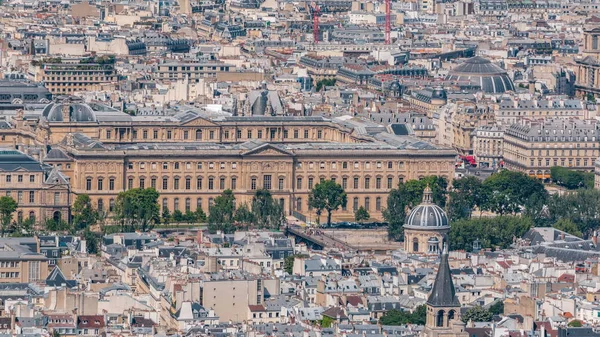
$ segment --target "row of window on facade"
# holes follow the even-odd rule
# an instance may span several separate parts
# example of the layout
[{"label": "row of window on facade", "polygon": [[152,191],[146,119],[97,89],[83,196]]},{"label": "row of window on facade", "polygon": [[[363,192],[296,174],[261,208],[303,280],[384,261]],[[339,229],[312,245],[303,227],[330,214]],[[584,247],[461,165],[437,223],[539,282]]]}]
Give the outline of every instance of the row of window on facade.
[{"label": "row of window on facade", "polygon": [[[173,162],[171,167],[175,170],[183,170],[181,169],[191,170],[193,163],[191,162]],[[363,163],[365,169],[373,169],[371,168],[383,169],[384,163],[380,161],[375,162],[373,166],[369,160]],[[329,164],[329,168],[334,169],[338,169],[338,162],[328,162],[322,161],[318,163],[320,169],[327,169],[327,164]],[[222,170],[227,169],[227,163],[233,169],[237,169],[237,162],[218,162],[218,168]],[[158,170],[159,163],[155,162],[150,162],[148,168],[154,170]],[[205,162],[198,162],[194,164],[198,170],[203,170]],[[215,169],[217,166],[215,162],[208,162],[207,164],[208,169]],[[349,162],[345,161],[341,163],[341,169],[349,169]],[[169,162],[162,162],[161,166],[163,170],[169,170]],[[360,169],[361,162],[356,161],[352,163],[354,169]],[[146,162],[139,162],[138,165],[139,169],[146,169],[147,167]],[[394,162],[388,161],[385,165],[388,169],[393,169]],[[128,162],[127,165],[128,169],[133,170],[135,162]],[[308,162],[308,168],[311,169],[315,168],[315,162]],[[398,162],[398,169],[404,169],[404,162]],[[299,161],[296,165],[297,168],[303,168],[303,163]]]},{"label": "row of window on facade", "polygon": [[[169,185],[169,177],[163,177],[161,181],[161,190],[168,190],[170,186],[173,190],[192,190],[193,182],[191,177],[187,177],[183,179],[177,177],[173,178],[172,185]],[[215,190],[218,181],[218,190],[224,190],[227,188],[234,190],[238,189],[237,182],[237,177],[231,177],[229,185],[226,184],[226,177],[221,177],[217,180],[213,177],[208,177],[207,190]],[[137,186],[134,186],[134,178],[130,177],[127,181],[127,188],[132,189],[136,187],[143,188],[149,187],[157,189],[157,184],[158,178],[154,177],[150,178],[150,185],[146,186],[146,178],[142,177],[138,178],[139,182]],[[374,188],[378,190],[384,188],[382,177],[375,177],[373,186],[371,177],[363,177],[362,189],[370,189]],[[273,189],[272,175],[263,175],[262,188],[269,190]],[[195,181],[195,190],[204,190],[203,177],[197,177]],[[105,190],[104,177],[96,178],[97,182],[96,186],[98,191]],[[284,190],[286,186],[284,177],[279,177],[277,183],[277,190]],[[352,188],[357,189],[361,188],[360,177],[352,177]],[[257,190],[258,186],[258,178],[252,177],[250,180],[250,190]],[[394,178],[389,175],[386,179],[385,189],[392,189]],[[87,177],[85,187],[87,191],[93,190],[93,178]],[[295,190],[302,190],[304,181],[302,177],[297,177]],[[307,177],[307,189],[313,189],[315,182],[315,178]],[[344,190],[348,189],[348,177],[342,177],[340,184]],[[109,191],[115,190],[115,178],[109,178],[108,187]],[[399,176],[399,182],[403,182],[405,177]],[[337,177],[330,177],[335,182],[339,181]],[[325,181],[325,177],[320,177],[319,182]]]},{"label": "row of window on facade", "polygon": [[[593,159],[589,159],[585,158],[587,159],[583,159],[583,166],[587,168],[588,164],[593,165],[594,161]],[[580,167],[582,162],[581,159],[575,159],[575,167]],[[546,157],[545,161],[545,165],[546,167],[550,167],[550,159]],[[566,162],[564,158],[560,158],[560,166],[564,167]],[[554,157],[553,161],[553,165],[551,166],[559,166],[558,163],[558,159]],[[568,161],[568,165],[569,167],[573,166],[573,159],[569,157]],[[538,167],[542,167],[542,159],[538,159],[537,161]],[[535,161],[534,159],[530,159],[530,166],[535,166]]]},{"label": "row of window on facade", "polygon": [[[15,177],[12,176],[14,175],[8,174],[5,177],[5,182],[8,183],[16,182],[19,183],[23,183],[25,180],[25,175],[21,174],[15,175]],[[34,183],[36,179],[35,176],[36,175],[31,174],[30,176],[29,174],[28,180],[30,183]]]},{"label": "row of window on facade", "polygon": [[[247,130],[246,133],[247,139],[261,139],[265,136],[271,139],[277,138],[278,130],[275,128],[267,128],[267,130],[255,130]],[[193,134],[195,140],[203,140],[203,130],[197,130],[193,133],[188,130],[184,130],[182,134],[182,140],[191,140]],[[159,139],[161,134],[159,130],[147,130],[143,129],[141,133],[141,139]],[[229,139],[235,135],[237,140],[243,138],[243,130],[236,130],[234,134],[228,130],[223,130],[223,139]],[[179,139],[178,134],[171,130],[167,130],[165,134],[166,139]],[[209,130],[209,134],[208,139],[215,140],[217,135],[215,130]],[[300,130],[294,129],[296,130],[292,130],[293,139],[300,139]],[[113,135],[113,130],[105,130],[106,139],[112,139]],[[309,130],[303,130],[303,139],[310,139],[310,134]],[[323,130],[317,130],[316,137],[318,139],[322,139],[324,135]],[[283,129],[283,138],[290,138],[289,130]],[[138,130],[132,130],[132,139],[138,139]],[[120,133],[115,132],[115,136]],[[149,137],[151,131],[152,138]]]}]

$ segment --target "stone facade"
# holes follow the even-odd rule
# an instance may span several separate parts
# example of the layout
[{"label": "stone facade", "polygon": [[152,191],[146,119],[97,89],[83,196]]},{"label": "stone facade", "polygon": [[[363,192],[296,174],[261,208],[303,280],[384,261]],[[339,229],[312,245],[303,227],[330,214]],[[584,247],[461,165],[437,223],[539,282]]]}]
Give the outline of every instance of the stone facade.
[{"label": "stone facade", "polygon": [[12,128],[0,129],[0,146],[39,149],[40,159],[45,158],[47,149],[51,147],[55,151],[50,163],[70,179],[72,194],[88,193],[96,207],[106,210],[111,209],[119,192],[132,188],[155,187],[161,195],[160,205],[171,210],[194,210],[199,206],[208,211],[210,202],[226,189],[232,189],[238,203],[250,202],[256,189],[269,188],[276,199],[280,200],[288,214],[294,211],[308,215],[308,193],[322,179],[335,179],[348,192],[348,206],[335,214],[353,220],[353,211],[361,206],[366,207],[374,218],[380,218],[390,190],[402,181],[436,175],[451,179],[454,174],[455,152],[449,148],[438,147],[411,136],[396,136],[382,128],[380,133],[364,133],[342,120],[319,117],[274,117],[268,116],[236,117],[212,116],[194,112],[188,112],[173,116],[132,116],[107,108],[85,108],[85,104],[76,100],[62,98],[45,111],[50,117],[62,110],[63,120],[48,121],[44,114],[37,119],[24,119],[22,113],[14,117]]}]

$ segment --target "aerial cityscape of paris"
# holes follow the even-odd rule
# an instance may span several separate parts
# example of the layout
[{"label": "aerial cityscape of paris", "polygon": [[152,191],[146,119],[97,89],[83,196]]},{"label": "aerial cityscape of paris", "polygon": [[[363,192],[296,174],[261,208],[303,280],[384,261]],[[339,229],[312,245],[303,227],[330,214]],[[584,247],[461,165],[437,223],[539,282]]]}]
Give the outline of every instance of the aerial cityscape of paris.
[{"label": "aerial cityscape of paris", "polygon": [[600,337],[600,0],[0,0],[0,337]]}]

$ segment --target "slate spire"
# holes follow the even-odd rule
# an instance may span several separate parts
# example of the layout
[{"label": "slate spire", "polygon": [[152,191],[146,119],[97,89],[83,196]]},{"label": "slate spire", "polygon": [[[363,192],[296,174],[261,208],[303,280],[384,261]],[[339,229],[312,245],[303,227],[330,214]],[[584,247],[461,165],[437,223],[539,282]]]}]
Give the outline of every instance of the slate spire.
[{"label": "slate spire", "polygon": [[445,243],[441,257],[441,261],[431,293],[427,301],[427,305],[434,307],[460,307],[460,303],[455,293],[455,288],[452,280],[449,263],[448,262],[448,255],[447,246]]}]

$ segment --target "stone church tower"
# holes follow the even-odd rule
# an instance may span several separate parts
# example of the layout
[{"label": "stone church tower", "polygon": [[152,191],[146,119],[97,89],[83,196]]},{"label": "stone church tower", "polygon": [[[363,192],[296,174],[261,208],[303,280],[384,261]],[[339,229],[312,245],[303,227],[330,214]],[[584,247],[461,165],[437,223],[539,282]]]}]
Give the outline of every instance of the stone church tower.
[{"label": "stone church tower", "polygon": [[426,303],[427,311],[426,323],[423,335],[426,337],[469,337],[469,335],[465,330],[465,325],[461,320],[460,303],[455,293],[455,288],[452,280],[448,258],[447,245],[444,245],[443,251],[441,257],[441,261],[432,291]]}]

